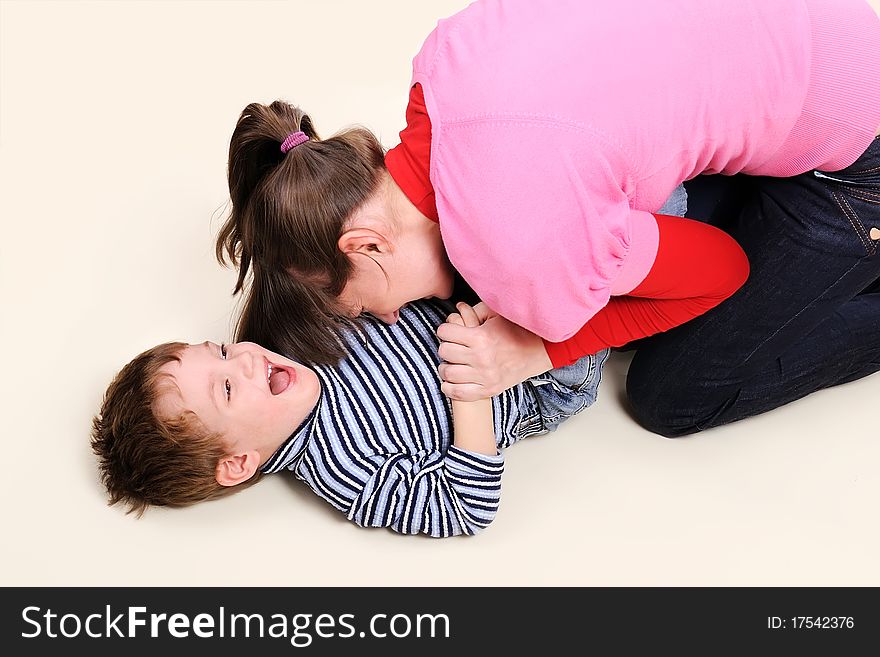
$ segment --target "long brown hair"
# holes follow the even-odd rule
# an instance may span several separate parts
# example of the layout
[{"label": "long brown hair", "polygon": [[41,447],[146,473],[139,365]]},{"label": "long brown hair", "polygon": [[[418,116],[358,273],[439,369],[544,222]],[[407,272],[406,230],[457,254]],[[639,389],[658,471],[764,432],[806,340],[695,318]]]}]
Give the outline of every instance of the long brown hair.
[{"label": "long brown hair", "polygon": [[[249,272],[260,269],[253,291],[258,296],[247,299],[237,330],[238,339],[249,339],[298,359],[314,362],[335,362],[341,354],[337,337],[345,313],[337,299],[352,273],[351,263],[337,246],[347,219],[378,189],[384,170],[384,149],[374,134],[361,126],[348,129],[321,141],[310,117],[299,108],[280,100],[267,105],[251,102],[240,115],[230,143],[228,169],[231,211],[216,240],[216,255],[221,264],[229,262],[239,269],[233,295],[245,290]],[[303,131],[310,139],[283,154],[280,145],[294,131]]]}]

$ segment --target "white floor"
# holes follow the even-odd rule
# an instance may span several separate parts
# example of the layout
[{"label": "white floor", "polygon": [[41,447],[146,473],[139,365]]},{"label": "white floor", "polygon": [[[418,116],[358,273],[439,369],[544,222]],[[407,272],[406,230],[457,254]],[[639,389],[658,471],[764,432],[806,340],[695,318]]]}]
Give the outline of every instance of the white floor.
[{"label": "white floor", "polygon": [[479,537],[438,540],[357,528],[301,485],[279,475],[233,497],[185,510],[153,510],[139,520],[107,505],[88,443],[90,421],[113,374],[138,351],[164,340],[229,339],[234,274],[213,261],[213,240],[224,214],[226,151],[235,119],[248,102],[283,98],[303,105],[324,135],[357,121],[376,131],[392,147],[402,126],[412,56],[437,19],[465,6],[465,1],[399,2],[32,2],[1,0],[0,7],[0,295],[4,308],[0,329],[3,470],[0,585],[873,585],[880,585],[878,522],[880,375],[820,393],[763,416],[682,440],[668,441],[640,429],[626,414],[621,395],[629,354],[615,354],[607,367],[597,404],[550,436],[531,439],[508,450],[502,507],[494,524]]}]

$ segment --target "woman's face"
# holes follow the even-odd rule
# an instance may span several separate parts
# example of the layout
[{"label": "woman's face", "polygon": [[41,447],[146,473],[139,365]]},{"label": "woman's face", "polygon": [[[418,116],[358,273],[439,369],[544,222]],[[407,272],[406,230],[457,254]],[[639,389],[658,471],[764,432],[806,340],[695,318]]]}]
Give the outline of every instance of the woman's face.
[{"label": "woman's face", "polygon": [[371,248],[352,251],[348,253],[354,271],[339,298],[353,318],[367,311],[389,325],[397,321],[400,308],[412,301],[434,297],[448,299],[453,293],[454,271],[447,257],[440,238],[439,225],[436,229],[396,237],[393,243],[381,243]]},{"label": "woman's face", "polygon": [[454,270],[445,252],[439,224],[430,220],[419,212],[387,174],[377,193],[356,211],[338,245],[341,251],[347,255],[352,265],[353,272],[339,298],[349,315],[355,317],[366,311],[389,324],[396,322],[400,308],[412,301],[434,297],[447,299],[453,294]]}]

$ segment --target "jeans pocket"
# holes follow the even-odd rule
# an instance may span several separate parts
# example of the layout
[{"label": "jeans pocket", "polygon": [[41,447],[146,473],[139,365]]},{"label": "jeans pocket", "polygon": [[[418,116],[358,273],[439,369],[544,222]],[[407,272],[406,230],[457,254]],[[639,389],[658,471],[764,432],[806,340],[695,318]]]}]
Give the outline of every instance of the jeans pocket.
[{"label": "jeans pocket", "polygon": [[858,189],[859,188],[872,190],[875,194],[880,194],[880,137],[877,137],[860,157],[848,167],[837,171],[827,172],[814,170],[813,175],[818,179],[827,181],[832,184],[836,184]]},{"label": "jeans pocket", "polygon": [[[581,384],[577,389],[580,393],[590,391],[595,399],[596,390],[601,381],[604,366],[608,359],[611,353],[611,348],[606,348],[589,357],[589,368],[586,376]],[[581,361],[587,360],[583,357]]]},{"label": "jeans pocket", "polygon": [[876,255],[880,241],[880,193],[874,193],[851,189],[831,190],[831,196],[853,229],[865,250],[867,257]]},{"label": "jeans pocket", "polygon": [[518,425],[517,432],[519,437],[524,438],[544,432],[544,424],[540,406],[538,402],[534,391],[530,386],[524,385],[523,390],[524,394],[522,404],[520,408],[520,414],[521,418]]},{"label": "jeans pocket", "polygon": [[825,185],[830,196],[850,225],[864,248],[867,256],[874,256],[880,246],[880,165],[874,157],[869,161],[864,163],[859,162],[846,169],[831,173],[813,171],[814,178]]},{"label": "jeans pocket", "polygon": [[880,195],[880,166],[871,168],[862,170],[854,169],[848,169],[837,172],[827,173],[816,170],[812,171],[815,178],[826,181],[830,184],[839,186],[852,188],[858,190],[867,190]]}]

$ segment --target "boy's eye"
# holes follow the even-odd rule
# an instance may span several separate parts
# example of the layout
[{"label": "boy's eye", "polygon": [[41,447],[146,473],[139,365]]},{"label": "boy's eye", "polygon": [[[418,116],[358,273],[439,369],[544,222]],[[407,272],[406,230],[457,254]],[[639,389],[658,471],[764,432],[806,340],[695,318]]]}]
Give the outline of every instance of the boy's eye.
[{"label": "boy's eye", "polygon": [[227,401],[229,401],[231,396],[231,386],[229,381],[228,378],[225,382],[225,389],[226,397]]},{"label": "boy's eye", "polygon": [[226,345],[223,343],[221,343],[220,348],[221,357],[226,360],[227,354]]}]

